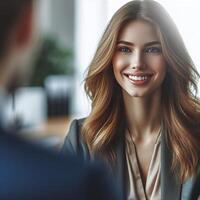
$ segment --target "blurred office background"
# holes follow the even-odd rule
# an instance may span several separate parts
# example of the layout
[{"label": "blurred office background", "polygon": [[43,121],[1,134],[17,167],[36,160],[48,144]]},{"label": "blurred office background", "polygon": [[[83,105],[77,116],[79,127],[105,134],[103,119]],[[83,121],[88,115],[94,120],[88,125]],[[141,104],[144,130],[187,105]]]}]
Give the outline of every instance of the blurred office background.
[{"label": "blurred office background", "polygon": [[[68,129],[70,121],[74,118],[86,117],[90,111],[90,100],[84,95],[83,83],[85,72],[93,56],[99,40],[108,22],[115,11],[129,0],[38,0],[35,5],[36,9],[35,17],[36,31],[38,35],[38,39],[37,50],[34,54],[28,81],[12,95],[5,110],[7,118],[10,120],[12,126],[19,128],[22,136],[52,148],[60,148]],[[200,17],[200,3],[196,0],[158,0],[168,11],[174,19],[179,29],[191,56],[200,71],[200,58],[199,54],[200,36],[200,28],[197,21]]]}]

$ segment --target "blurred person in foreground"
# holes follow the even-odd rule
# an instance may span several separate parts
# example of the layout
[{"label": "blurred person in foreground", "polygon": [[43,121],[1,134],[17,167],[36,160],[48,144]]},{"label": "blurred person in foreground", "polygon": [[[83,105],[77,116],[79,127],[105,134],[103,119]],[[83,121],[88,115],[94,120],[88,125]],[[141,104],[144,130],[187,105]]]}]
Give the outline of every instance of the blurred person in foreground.
[{"label": "blurred person in foreground", "polygon": [[0,198],[4,200],[45,199],[45,200],[52,199],[80,199],[119,199],[109,174],[100,163],[91,163],[85,164],[79,159],[69,155],[65,158],[54,153],[28,143],[17,137],[15,131],[11,132],[7,131],[4,125],[4,117],[1,111],[6,100],[6,94],[12,89],[16,88],[16,84],[18,79],[17,74],[20,74],[20,66],[24,56],[30,47],[33,34],[33,1],[29,0],[1,0],[0,3]]}]

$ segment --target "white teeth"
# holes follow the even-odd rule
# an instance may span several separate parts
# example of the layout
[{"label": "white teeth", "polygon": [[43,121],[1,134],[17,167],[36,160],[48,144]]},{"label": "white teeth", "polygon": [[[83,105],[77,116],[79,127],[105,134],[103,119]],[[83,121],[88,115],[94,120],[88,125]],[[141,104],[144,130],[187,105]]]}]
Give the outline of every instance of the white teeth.
[{"label": "white teeth", "polygon": [[138,76],[128,75],[129,79],[134,80],[147,80],[148,77],[146,76]]}]

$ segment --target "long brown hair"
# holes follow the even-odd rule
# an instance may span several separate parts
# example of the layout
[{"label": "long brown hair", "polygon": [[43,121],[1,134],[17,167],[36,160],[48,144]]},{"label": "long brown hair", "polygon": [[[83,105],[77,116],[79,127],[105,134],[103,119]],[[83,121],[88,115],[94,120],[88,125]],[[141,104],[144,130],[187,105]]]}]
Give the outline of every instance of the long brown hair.
[{"label": "long brown hair", "polygon": [[168,66],[166,76],[162,86],[162,117],[166,132],[165,138],[169,147],[172,151],[172,170],[179,166],[180,172],[179,177],[181,181],[193,175],[197,166],[200,143],[199,137],[200,113],[200,102],[196,96],[197,90],[197,82],[199,75],[186,49],[179,33],[172,19],[161,5],[152,0],[139,1],[135,0],[126,4],[117,11],[112,18],[105,31],[92,61],[89,67],[87,76],[85,80],[85,91],[92,101],[92,109],[90,114],[85,121],[83,125],[82,132],[84,138],[91,152],[100,154],[111,163],[115,158],[114,146],[117,132],[124,121],[125,116],[121,90],[114,77],[112,69],[112,58],[116,49],[117,40],[120,32],[127,23],[133,20],[142,19],[152,23],[155,27],[161,40],[162,51]]}]

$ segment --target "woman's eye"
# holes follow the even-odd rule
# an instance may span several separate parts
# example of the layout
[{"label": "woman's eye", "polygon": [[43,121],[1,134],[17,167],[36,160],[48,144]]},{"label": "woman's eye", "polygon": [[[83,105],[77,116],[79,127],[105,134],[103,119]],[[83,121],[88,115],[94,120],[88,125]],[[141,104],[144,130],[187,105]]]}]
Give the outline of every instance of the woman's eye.
[{"label": "woman's eye", "polygon": [[161,48],[157,47],[151,47],[146,49],[145,48],[145,53],[161,53],[162,52]]},{"label": "woman's eye", "polygon": [[127,47],[118,47],[117,50],[124,53],[130,53],[131,51],[131,49]]}]

